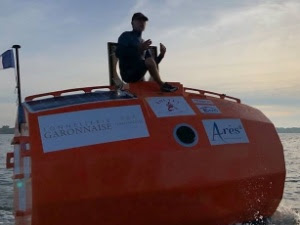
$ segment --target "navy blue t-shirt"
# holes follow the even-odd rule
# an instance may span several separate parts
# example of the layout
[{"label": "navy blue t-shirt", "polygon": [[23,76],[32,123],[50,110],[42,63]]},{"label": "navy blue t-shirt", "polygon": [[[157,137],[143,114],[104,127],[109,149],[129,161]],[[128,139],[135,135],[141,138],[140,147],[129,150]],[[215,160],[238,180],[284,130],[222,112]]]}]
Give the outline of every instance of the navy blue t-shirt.
[{"label": "navy blue t-shirt", "polygon": [[[142,39],[141,32],[134,31],[127,31],[122,33],[118,39],[118,45],[116,51],[116,55],[118,59],[119,57],[119,66],[121,74],[126,74],[127,71],[131,70],[141,61],[145,60],[145,58],[152,57],[151,52],[149,49],[144,51],[141,53],[139,52],[138,47],[138,46],[145,41]],[[163,57],[159,56],[154,59],[155,60],[157,64],[159,64]]]}]

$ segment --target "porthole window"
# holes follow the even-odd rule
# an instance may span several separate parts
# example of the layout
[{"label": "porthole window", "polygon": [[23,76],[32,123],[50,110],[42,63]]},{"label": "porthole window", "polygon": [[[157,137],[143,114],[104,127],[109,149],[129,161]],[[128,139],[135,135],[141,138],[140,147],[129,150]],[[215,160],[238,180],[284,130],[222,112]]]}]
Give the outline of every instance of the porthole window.
[{"label": "porthole window", "polygon": [[198,135],[195,129],[191,126],[187,124],[178,124],[174,129],[173,135],[176,141],[181,145],[185,147],[190,147],[195,146],[198,142]]}]

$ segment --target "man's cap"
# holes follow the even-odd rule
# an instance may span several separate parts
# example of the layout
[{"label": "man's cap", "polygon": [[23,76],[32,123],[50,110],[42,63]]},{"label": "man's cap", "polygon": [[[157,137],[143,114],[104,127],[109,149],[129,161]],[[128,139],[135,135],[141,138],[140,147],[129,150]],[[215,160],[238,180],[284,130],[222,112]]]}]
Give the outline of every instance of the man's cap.
[{"label": "man's cap", "polygon": [[136,12],[138,13],[134,13],[132,17],[132,21],[136,19],[145,19],[143,20],[148,21],[148,19],[145,15],[140,12]]}]

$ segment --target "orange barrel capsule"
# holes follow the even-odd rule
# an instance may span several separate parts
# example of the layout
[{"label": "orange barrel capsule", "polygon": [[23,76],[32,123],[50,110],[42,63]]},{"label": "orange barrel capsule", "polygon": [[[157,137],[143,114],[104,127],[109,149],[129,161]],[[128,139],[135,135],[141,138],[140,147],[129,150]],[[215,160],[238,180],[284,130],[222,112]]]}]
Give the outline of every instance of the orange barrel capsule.
[{"label": "orange barrel capsule", "polygon": [[[180,83],[172,83],[180,89],[174,93],[161,93],[156,85],[149,81],[130,85],[127,91],[115,91],[110,87],[96,87],[82,88],[49,93],[28,97],[23,105],[25,110],[26,124],[29,130],[28,143],[30,147],[30,154],[22,154],[23,164],[30,156],[30,177],[24,175],[27,191],[25,203],[27,208],[17,215],[19,224],[45,225],[64,224],[91,224],[117,225],[121,224],[140,225],[175,225],[204,224],[208,225],[227,224],[254,220],[261,216],[268,217],[274,213],[282,197],[285,177],[285,166],[282,146],[274,126],[268,118],[260,111],[244,104],[238,99],[221,94],[201,90],[185,88]],[[15,198],[17,202],[21,200],[16,193]],[[80,90],[83,94],[71,93]]]}]

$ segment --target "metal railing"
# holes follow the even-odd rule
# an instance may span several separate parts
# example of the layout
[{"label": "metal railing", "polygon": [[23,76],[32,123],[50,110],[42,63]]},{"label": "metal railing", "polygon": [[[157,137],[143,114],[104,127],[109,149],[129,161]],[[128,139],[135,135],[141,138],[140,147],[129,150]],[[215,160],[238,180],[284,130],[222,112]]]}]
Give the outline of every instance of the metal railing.
[{"label": "metal railing", "polygon": [[222,94],[209,91],[202,90],[198,89],[188,88],[184,88],[184,91],[188,93],[188,91],[193,91],[201,95],[208,96],[217,96],[221,99],[229,100],[229,99],[238,102],[236,103],[241,103],[241,100],[237,98],[229,96],[225,95],[227,94]]}]

